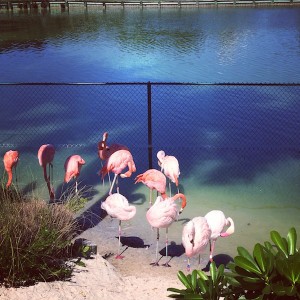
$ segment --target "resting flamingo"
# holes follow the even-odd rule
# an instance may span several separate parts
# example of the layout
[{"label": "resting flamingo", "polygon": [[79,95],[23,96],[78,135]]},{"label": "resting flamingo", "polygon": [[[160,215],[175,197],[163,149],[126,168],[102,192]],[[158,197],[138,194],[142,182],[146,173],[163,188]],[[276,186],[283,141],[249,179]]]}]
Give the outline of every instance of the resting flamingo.
[{"label": "resting flamingo", "polygon": [[65,171],[65,175],[64,180],[67,184],[73,177],[75,180],[75,190],[77,194],[78,192],[78,184],[77,179],[80,174],[81,169],[82,167],[85,163],[84,159],[79,155],[70,155],[66,160],[64,165]]},{"label": "resting flamingo", "polygon": [[194,256],[199,255],[198,264],[200,267],[200,254],[204,252],[209,242],[211,235],[211,230],[209,226],[205,217],[196,217],[191,220],[183,227],[182,236],[182,243],[185,249],[185,253],[188,258],[187,271],[190,271],[190,258]]},{"label": "resting flamingo", "polygon": [[108,196],[105,201],[101,203],[101,208],[105,210],[111,217],[116,218],[119,220],[119,230],[118,235],[119,239],[118,252],[117,256],[114,258],[120,259],[125,258],[120,254],[121,240],[121,221],[125,221],[129,220],[135,216],[136,212],[136,207],[132,205],[129,205],[128,200],[122,195],[118,193],[115,193]]},{"label": "resting flamingo", "polygon": [[[51,187],[51,173],[53,178],[53,164],[52,164],[54,157],[55,153],[55,149],[53,145],[51,144],[44,144],[39,148],[38,153],[38,160],[40,165],[43,169],[44,178],[47,184],[48,189],[50,197],[50,201],[54,199],[54,190],[52,185]],[[47,173],[47,165],[49,165],[49,176]]]},{"label": "resting flamingo", "polygon": [[19,152],[15,150],[8,150],[4,155],[3,161],[4,163],[4,167],[6,171],[8,176],[8,180],[6,186],[7,188],[11,185],[13,177],[12,169],[15,168],[15,170],[18,163],[19,157]]},{"label": "resting flamingo", "polygon": [[[100,174],[102,175],[102,179],[104,178],[107,173],[111,171],[115,174],[114,177],[112,184],[109,191],[109,195],[113,194],[112,193],[113,188],[117,178],[120,174],[121,178],[131,177],[132,173],[136,171],[136,167],[132,156],[129,150],[121,149],[123,150],[118,150],[111,154],[106,161],[105,165],[101,168]],[[124,173],[122,173],[123,171],[126,167],[128,167],[128,171]]]},{"label": "resting flamingo", "polygon": [[[170,198],[163,199],[162,196],[158,196],[155,202],[149,209],[146,214],[146,217],[149,223],[152,227],[157,228],[157,232],[156,255],[156,261],[151,265],[158,266],[158,252],[159,232],[159,228],[166,228],[166,256],[168,256],[168,229],[171,225],[177,218],[178,214],[182,212],[186,205],[186,198],[184,194],[179,193]],[[182,198],[181,207],[179,211],[175,202],[176,200]],[[164,266],[170,267],[169,263],[165,263]]]},{"label": "resting flamingo", "polygon": [[[235,228],[233,220],[230,217],[226,218],[223,212],[219,210],[212,210],[205,215],[205,218],[211,230],[210,243],[210,260],[212,263],[213,259],[213,254],[215,246],[215,243],[218,237],[227,237],[234,233]],[[223,231],[225,227],[228,227],[226,231],[224,233]]]},{"label": "resting flamingo", "polygon": [[[168,177],[171,182],[175,183],[175,184],[177,188],[177,193],[179,193],[179,187],[178,189],[179,184],[178,177],[179,179],[180,172],[179,163],[176,157],[167,155],[165,153],[163,150],[161,150],[157,152],[158,164],[161,168],[161,171]],[[170,195],[171,197],[171,184],[169,181],[169,185]]]},{"label": "resting flamingo", "polygon": [[[113,153],[119,150],[130,150],[124,145],[115,143],[108,146],[107,143],[108,136],[108,132],[104,132],[102,139],[103,140],[98,143],[98,155],[101,161],[101,166],[103,167],[102,161],[106,161]],[[109,182],[111,186],[111,182],[109,173],[108,172]]]},{"label": "resting flamingo", "polygon": [[145,172],[141,174],[138,175],[135,179],[135,183],[139,183],[140,182],[146,185],[150,190],[150,201],[149,199],[150,207],[152,204],[152,193],[153,189],[154,189],[161,194],[162,198],[165,199],[167,198],[166,191],[166,177],[162,172],[155,169],[150,169]]}]

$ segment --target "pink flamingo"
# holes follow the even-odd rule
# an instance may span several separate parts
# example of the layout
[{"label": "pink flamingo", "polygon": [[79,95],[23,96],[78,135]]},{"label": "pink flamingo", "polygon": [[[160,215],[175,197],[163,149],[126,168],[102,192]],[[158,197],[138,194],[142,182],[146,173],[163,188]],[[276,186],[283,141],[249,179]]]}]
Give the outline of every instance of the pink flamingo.
[{"label": "pink flamingo", "polygon": [[[102,140],[98,144],[98,154],[99,158],[103,161],[105,161],[115,152],[119,150],[127,150],[129,151],[128,147],[125,146],[120,144],[112,144],[108,146],[107,144],[108,134],[107,132],[104,132]],[[110,177],[108,172],[109,182],[111,186],[111,182]],[[101,164],[103,168],[102,161],[101,163]]]},{"label": "pink flamingo", "polygon": [[[165,151],[161,150],[157,152],[158,164],[161,168],[161,171],[169,178],[171,182],[175,183],[175,184],[177,188],[177,192],[179,193],[179,183],[178,179],[180,174],[179,163],[176,157],[174,156],[165,155]],[[171,195],[171,184],[169,183],[170,197]]]},{"label": "pink flamingo", "polygon": [[115,258],[117,259],[121,259],[125,256],[121,256],[120,252],[121,242],[121,221],[126,221],[131,219],[135,216],[136,212],[136,207],[132,205],[129,205],[128,200],[122,195],[118,193],[115,193],[108,196],[105,201],[101,203],[101,208],[105,210],[112,218],[117,218],[119,221],[119,232],[118,230],[119,236],[118,234],[119,239],[118,252],[117,256]]},{"label": "pink flamingo", "polygon": [[12,150],[8,150],[4,155],[3,161],[4,163],[4,167],[6,171],[8,176],[8,180],[6,186],[7,188],[11,185],[13,176],[12,169],[16,167],[19,159],[19,155],[18,151]]},{"label": "pink flamingo", "polygon": [[204,252],[209,242],[211,235],[211,231],[208,224],[206,219],[203,217],[195,217],[186,224],[183,229],[182,234],[182,243],[185,249],[185,253],[188,258],[187,271],[190,271],[190,258],[194,256],[199,255],[198,264],[200,267],[200,254]]},{"label": "pink flamingo", "polygon": [[[54,190],[52,186],[51,185],[51,172],[53,175],[53,164],[52,164],[54,157],[55,153],[55,149],[53,145],[51,144],[44,144],[39,148],[38,153],[38,158],[40,166],[43,167],[43,172],[45,181],[46,181],[50,197],[50,201],[54,199]],[[47,165],[49,165],[49,175],[48,177],[47,170]]]},{"label": "pink flamingo", "polygon": [[[118,150],[111,154],[106,161],[105,165],[101,169],[100,173],[102,176],[102,180],[108,172],[112,171],[115,175],[110,189],[109,194],[110,196],[112,193],[113,187],[115,183],[117,178],[120,174],[121,178],[131,177],[132,173],[136,171],[136,167],[132,156],[129,150],[122,149],[124,150]],[[127,167],[128,167],[128,171],[124,173],[121,172]]]},{"label": "pink flamingo", "polygon": [[154,189],[161,194],[162,198],[165,199],[167,198],[166,191],[166,177],[162,172],[155,169],[150,169],[143,173],[138,175],[135,179],[135,183],[137,183],[141,182],[147,186],[150,190],[150,201],[149,199],[150,207],[152,204],[152,190]]},{"label": "pink flamingo", "polygon": [[108,147],[106,142],[108,137],[108,133],[106,131],[103,135],[103,139],[98,144],[98,155],[101,160],[107,160],[111,154],[119,150],[129,150],[126,146],[119,144],[113,144],[109,146]]},{"label": "pink flamingo", "polygon": [[75,188],[76,194],[78,191],[78,186],[77,179],[80,174],[81,169],[85,162],[81,156],[79,155],[70,155],[66,160],[64,165],[65,171],[65,175],[64,180],[67,184],[73,177],[75,180],[76,184]]},{"label": "pink flamingo", "polygon": [[[230,217],[226,218],[223,212],[219,210],[212,210],[205,215],[205,218],[211,230],[210,245],[210,260],[212,263],[213,259],[213,254],[215,246],[215,243],[218,237],[227,237],[234,233],[235,229],[233,220]],[[226,232],[222,232],[226,226],[227,228]]]},{"label": "pink flamingo", "polygon": [[[157,232],[156,255],[156,261],[152,265],[158,266],[158,252],[159,232],[159,228],[166,228],[166,256],[168,256],[168,229],[173,222],[177,219],[178,213],[182,212],[186,205],[186,198],[184,194],[178,193],[172,197],[164,199],[160,196],[158,196],[154,204],[149,209],[146,214],[146,217],[149,223],[152,227],[157,228]],[[181,197],[182,201],[180,210],[179,212],[175,201]],[[164,266],[171,266],[167,263],[165,263]]]}]

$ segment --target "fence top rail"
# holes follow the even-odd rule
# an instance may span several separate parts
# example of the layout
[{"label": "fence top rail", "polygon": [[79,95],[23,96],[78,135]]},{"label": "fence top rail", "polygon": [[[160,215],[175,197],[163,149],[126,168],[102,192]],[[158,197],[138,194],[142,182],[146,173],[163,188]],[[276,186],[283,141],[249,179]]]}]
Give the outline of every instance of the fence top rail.
[{"label": "fence top rail", "polygon": [[167,85],[198,86],[300,86],[300,83],[254,83],[256,82],[250,83],[236,82],[208,83],[204,83],[182,82],[85,82],[75,82],[71,83],[57,82],[20,82],[16,83],[12,82],[10,83],[0,83],[0,86],[75,86],[88,85],[92,86],[99,85],[153,85]]}]

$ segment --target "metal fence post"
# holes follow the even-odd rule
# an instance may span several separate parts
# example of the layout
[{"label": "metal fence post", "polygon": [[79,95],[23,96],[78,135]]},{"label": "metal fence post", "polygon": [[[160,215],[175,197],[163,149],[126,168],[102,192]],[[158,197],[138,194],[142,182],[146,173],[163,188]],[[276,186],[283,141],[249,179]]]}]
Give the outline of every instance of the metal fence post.
[{"label": "metal fence post", "polygon": [[151,84],[149,81],[147,84],[148,108],[148,159],[149,169],[152,169],[152,130],[152,108],[151,89]]}]

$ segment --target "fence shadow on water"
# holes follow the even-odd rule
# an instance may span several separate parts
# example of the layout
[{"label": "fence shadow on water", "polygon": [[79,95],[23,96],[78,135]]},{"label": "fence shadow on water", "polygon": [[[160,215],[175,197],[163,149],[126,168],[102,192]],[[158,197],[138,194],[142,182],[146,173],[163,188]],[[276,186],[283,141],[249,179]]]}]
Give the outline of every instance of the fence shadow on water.
[{"label": "fence shadow on water", "polygon": [[[65,159],[72,154],[80,154],[85,158],[86,164],[82,169],[80,179],[82,183],[91,186],[100,184],[100,179],[97,173],[101,167],[97,152],[97,145],[106,130],[109,134],[108,143],[116,143],[125,144],[131,149],[139,174],[152,167],[158,168],[156,156],[157,151],[163,150],[168,154],[174,155],[179,159],[182,177],[193,176],[193,180],[200,185],[222,185],[238,181],[250,181],[258,174],[272,165],[288,159],[299,160],[300,154],[300,84],[195,84],[173,83],[126,83],[50,84],[35,83],[31,84],[1,84],[0,143],[2,157],[7,150],[16,149],[20,151],[19,181],[23,187],[37,186],[42,174],[39,168],[36,156],[40,145],[51,142],[56,148],[55,164],[57,168],[57,177],[63,179],[63,167]],[[133,194],[136,188],[131,177],[126,184],[126,194]],[[58,179],[57,186],[63,188],[62,180]]]}]

